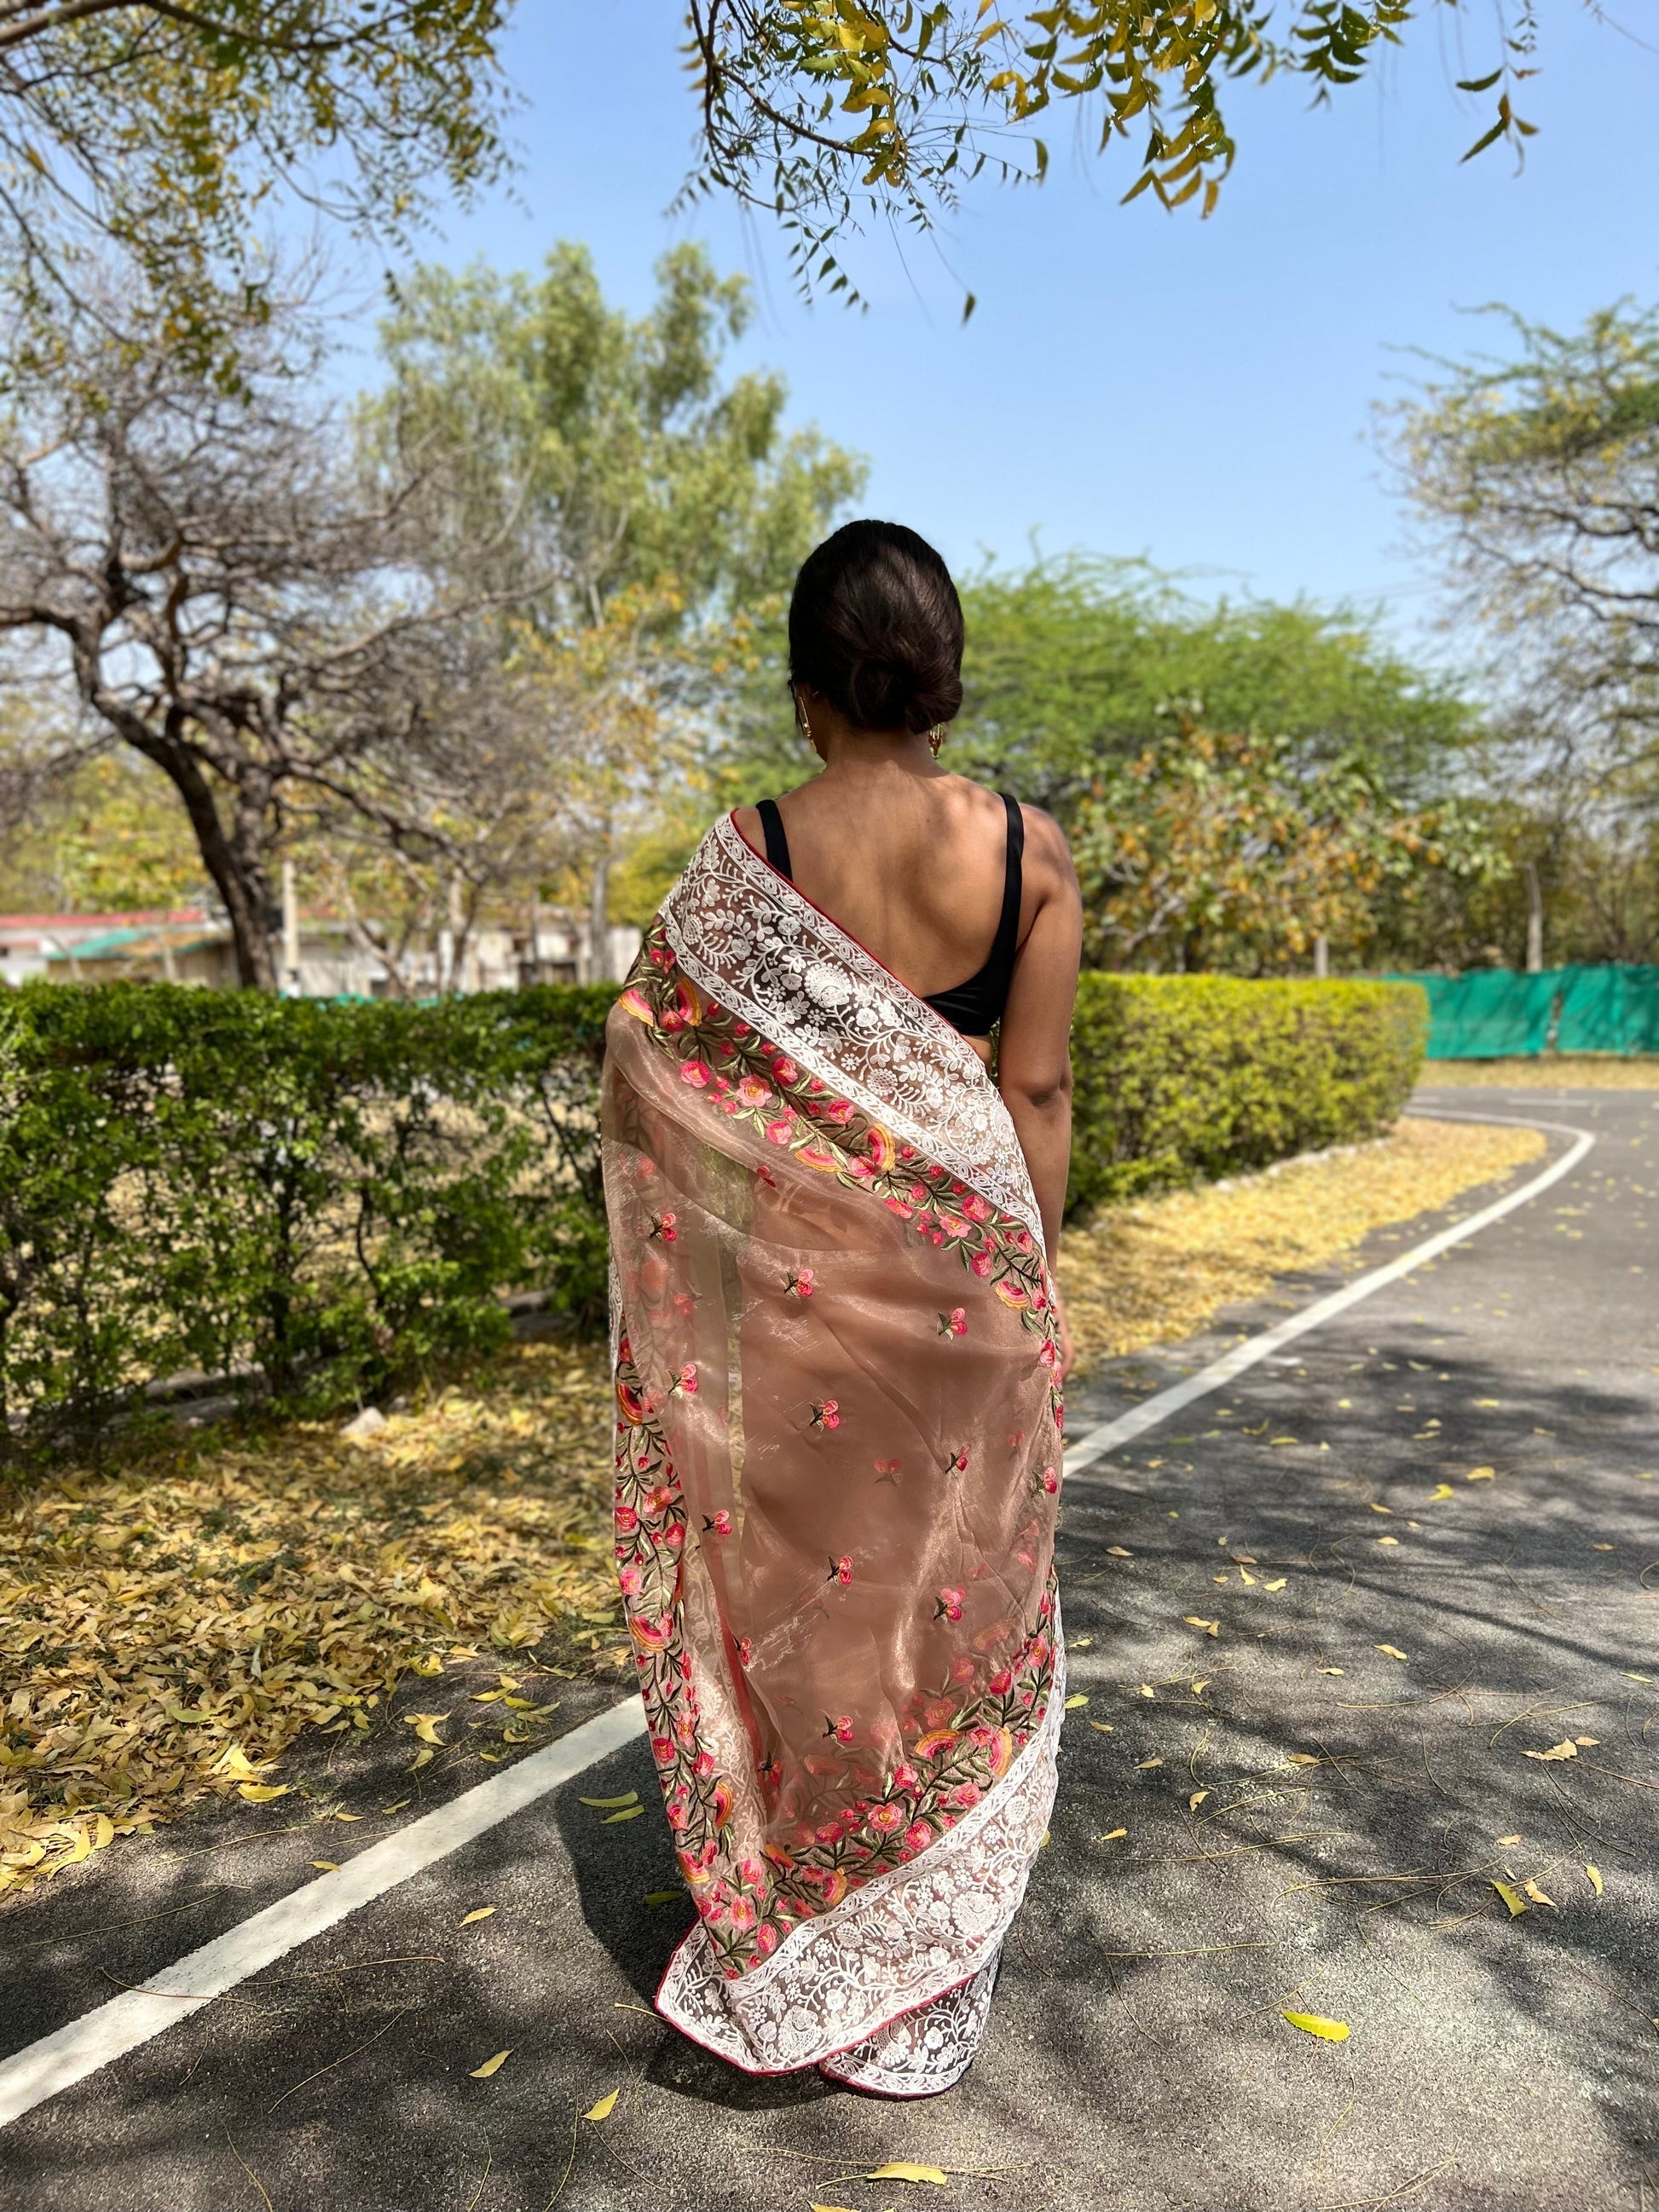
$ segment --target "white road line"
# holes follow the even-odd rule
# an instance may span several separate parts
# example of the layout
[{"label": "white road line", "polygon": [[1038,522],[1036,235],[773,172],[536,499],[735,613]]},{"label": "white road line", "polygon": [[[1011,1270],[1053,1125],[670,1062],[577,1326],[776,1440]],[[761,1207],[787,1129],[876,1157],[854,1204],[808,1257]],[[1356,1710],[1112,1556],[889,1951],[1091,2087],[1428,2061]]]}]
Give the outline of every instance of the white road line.
[{"label": "white road line", "polygon": [[632,1697],[356,1856],[337,1872],[317,1878],[149,1978],[143,1988],[124,1993],[0,2063],[0,2127],[195,2013],[198,2008],[547,1794],[645,1732],[641,1700]]},{"label": "white road line", "polygon": [[1073,1476],[1183,1408],[1218,1389],[1283,1347],[1540,1195],[1577,1166],[1597,1140],[1592,1133],[1568,1125],[1528,1117],[1446,1111],[1429,1109],[1425,1118],[1505,1123],[1572,1136],[1576,1142],[1544,1171],[1521,1188],[1236,1347],[1180,1382],[1152,1395],[1129,1411],[1086,1433],[1065,1451],[1065,1474]]},{"label": "white road line", "polygon": [[[646,1731],[642,1705],[632,1695],[547,1747],[357,1855],[337,1872],[309,1882],[130,1990],[0,2063],[0,2127],[169,2028],[199,2008],[628,1744]],[[1065,1454],[1066,1472],[1075,1474],[1345,1310],[1530,1200],[1573,1170],[1596,1141],[1589,1131],[1528,1117],[1436,1111],[1432,1118],[1506,1122],[1571,1136],[1576,1143],[1552,1166],[1517,1190],[1243,1344],[1193,1376],[1088,1433]]]}]

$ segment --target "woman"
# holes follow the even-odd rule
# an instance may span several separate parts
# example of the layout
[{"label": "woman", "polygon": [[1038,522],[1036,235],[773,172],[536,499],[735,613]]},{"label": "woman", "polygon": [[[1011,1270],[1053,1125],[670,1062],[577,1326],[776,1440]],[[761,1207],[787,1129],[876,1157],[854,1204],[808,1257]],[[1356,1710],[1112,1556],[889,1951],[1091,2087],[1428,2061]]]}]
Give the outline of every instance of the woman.
[{"label": "woman", "polygon": [[604,1110],[619,1412],[616,1518],[618,1565],[667,1814],[698,1917],[665,1975],[657,2005],[687,2035],[752,2073],[817,2065],[830,2078],[891,2095],[932,2094],[960,2078],[982,2036],[999,1953],[1048,1820],[1064,1679],[1052,1562],[1067,1347],[1051,1277],[1070,1148],[1068,1030],[1080,949],[1080,905],[1066,842],[1050,818],[941,769],[936,755],[961,698],[962,610],[944,562],[910,530],[867,520],[839,530],[803,566],[789,612],[791,679],[799,726],[825,765],[800,788],[718,821],[664,904],[609,1023]]}]

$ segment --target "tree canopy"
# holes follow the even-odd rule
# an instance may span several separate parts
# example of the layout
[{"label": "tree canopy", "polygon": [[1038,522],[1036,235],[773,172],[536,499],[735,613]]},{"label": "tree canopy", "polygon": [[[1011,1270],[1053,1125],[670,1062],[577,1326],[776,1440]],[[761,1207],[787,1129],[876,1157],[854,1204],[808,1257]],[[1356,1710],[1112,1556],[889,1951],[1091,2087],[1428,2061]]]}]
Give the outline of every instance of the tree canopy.
[{"label": "tree canopy", "polygon": [[[0,0],[0,283],[35,311],[48,338],[58,300],[75,296],[86,248],[117,246],[140,270],[155,302],[151,320],[223,371],[239,321],[268,294],[272,266],[255,220],[276,194],[401,247],[436,191],[469,197],[509,166],[501,41],[513,0]],[[1358,80],[1407,32],[1413,0],[1081,0],[998,9],[992,0],[688,0],[686,16],[696,107],[696,150],[684,198],[729,191],[784,225],[804,289],[847,289],[842,241],[864,222],[931,228],[979,175],[1038,182],[1048,168],[1045,118],[1065,110],[1103,151],[1134,136],[1139,161],[1127,192],[1211,211],[1237,150],[1223,96],[1237,82],[1289,74],[1325,100]],[[1523,0],[1500,0],[1485,73],[1462,88],[1492,100],[1491,124],[1470,150],[1530,134],[1513,100],[1533,65],[1533,14]]]}]

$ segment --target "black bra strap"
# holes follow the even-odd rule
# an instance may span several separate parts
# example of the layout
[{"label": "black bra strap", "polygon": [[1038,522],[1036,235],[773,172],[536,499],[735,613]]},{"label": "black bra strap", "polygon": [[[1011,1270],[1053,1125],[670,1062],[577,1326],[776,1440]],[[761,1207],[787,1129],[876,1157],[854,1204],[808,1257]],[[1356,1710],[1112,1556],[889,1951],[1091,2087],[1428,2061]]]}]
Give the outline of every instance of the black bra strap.
[{"label": "black bra strap", "polygon": [[1012,793],[1001,793],[1007,817],[1007,838],[1002,911],[989,964],[1005,982],[1011,973],[1016,948],[1023,896],[1024,821],[1020,804]]},{"label": "black bra strap", "polygon": [[789,848],[779,808],[774,799],[766,797],[757,803],[757,811],[763,831],[767,859],[769,865],[787,879],[793,880]]}]

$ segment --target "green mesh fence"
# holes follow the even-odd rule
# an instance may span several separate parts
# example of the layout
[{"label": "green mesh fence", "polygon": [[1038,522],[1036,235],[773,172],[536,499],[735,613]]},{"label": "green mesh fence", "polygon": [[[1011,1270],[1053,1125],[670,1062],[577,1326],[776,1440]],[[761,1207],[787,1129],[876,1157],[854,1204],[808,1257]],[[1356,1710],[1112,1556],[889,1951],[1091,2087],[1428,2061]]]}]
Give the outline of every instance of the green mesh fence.
[{"label": "green mesh fence", "polygon": [[1572,965],[1532,974],[1487,970],[1454,977],[1426,974],[1399,978],[1421,983],[1430,999],[1431,1033],[1427,1050],[1430,1059],[1470,1059],[1559,1052],[1659,1053],[1659,967]]}]

